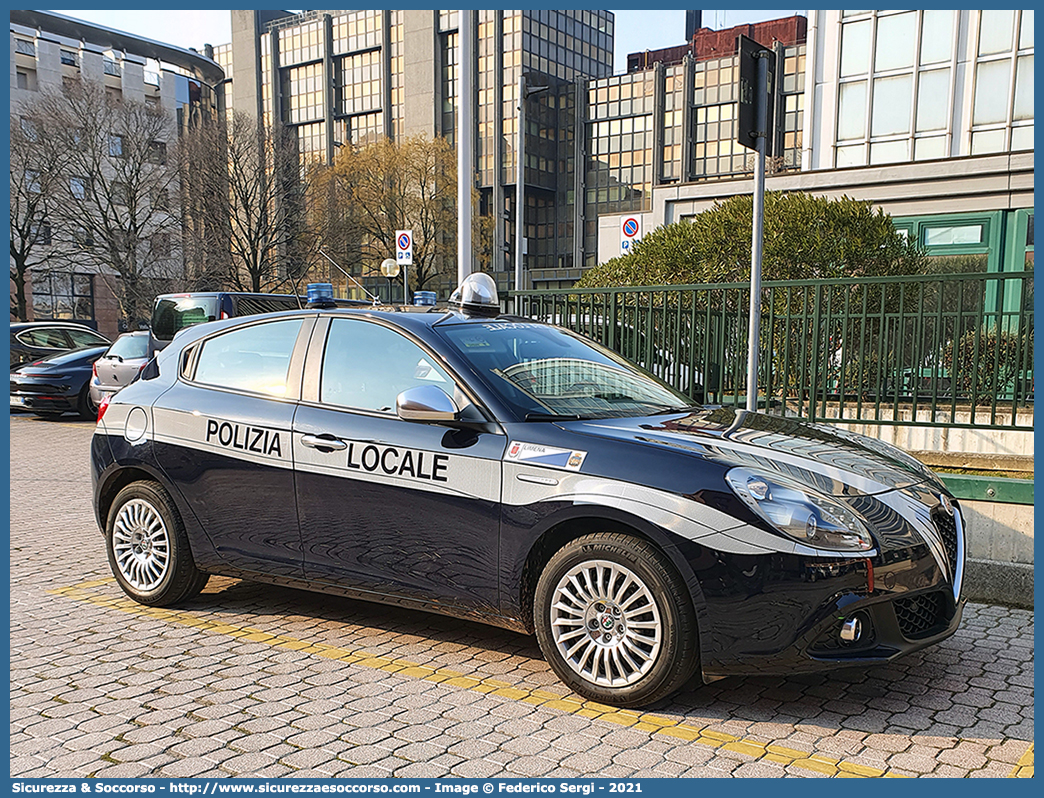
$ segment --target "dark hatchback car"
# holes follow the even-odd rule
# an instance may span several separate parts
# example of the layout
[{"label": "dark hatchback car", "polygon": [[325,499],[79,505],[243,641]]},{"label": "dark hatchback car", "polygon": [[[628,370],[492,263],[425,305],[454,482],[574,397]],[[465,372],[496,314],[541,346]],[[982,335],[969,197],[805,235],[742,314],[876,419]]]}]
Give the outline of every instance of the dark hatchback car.
[{"label": "dark hatchback car", "polygon": [[[304,308],[308,301],[307,297],[297,295],[236,292],[196,292],[192,293],[166,294],[157,296],[150,321],[149,356],[163,349],[179,330],[201,323],[237,317]],[[340,307],[366,306],[370,303],[357,300],[335,299],[335,303]]]},{"label": "dark hatchback car", "polygon": [[42,417],[57,417],[69,411],[76,411],[82,419],[92,420],[96,418],[97,408],[90,395],[90,383],[94,363],[107,351],[108,345],[91,347],[56,354],[10,370],[10,409],[24,409]]},{"label": "dark hatchback car", "polygon": [[895,447],[831,428],[743,410],[703,408],[606,348],[564,329],[499,313],[495,287],[486,274],[466,279],[456,309],[304,310],[220,321],[184,331],[102,409],[91,446],[95,509],[116,581],[129,596],[146,605],[171,606],[198,594],[212,573],[421,608],[535,634],[557,676],[584,697],[616,705],[643,705],[670,694],[695,674],[707,681],[734,674],[775,674],[886,663],[953,634],[961,620],[964,537],[961,508],[935,475]]},{"label": "dark hatchback car", "polygon": [[68,322],[53,321],[11,322],[10,353],[10,368],[60,352],[91,346],[108,346],[112,341],[87,326]]}]

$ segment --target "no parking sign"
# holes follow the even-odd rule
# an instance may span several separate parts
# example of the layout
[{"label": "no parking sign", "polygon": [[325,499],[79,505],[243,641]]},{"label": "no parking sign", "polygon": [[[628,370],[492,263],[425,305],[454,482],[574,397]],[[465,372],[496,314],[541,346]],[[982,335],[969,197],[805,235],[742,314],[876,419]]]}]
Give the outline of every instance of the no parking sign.
[{"label": "no parking sign", "polygon": [[396,233],[396,259],[398,263],[403,266],[411,266],[413,261],[413,247],[412,230],[398,230]]},{"label": "no parking sign", "polygon": [[629,254],[633,246],[641,237],[641,217],[637,216],[630,216],[623,219],[621,225],[621,254]]}]

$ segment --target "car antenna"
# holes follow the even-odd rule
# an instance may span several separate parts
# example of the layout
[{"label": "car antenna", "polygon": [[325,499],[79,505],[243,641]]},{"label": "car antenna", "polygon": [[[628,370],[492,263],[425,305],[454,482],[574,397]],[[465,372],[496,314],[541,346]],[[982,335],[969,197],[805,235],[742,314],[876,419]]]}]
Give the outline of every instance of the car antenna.
[{"label": "car antenna", "polygon": [[342,268],[324,251],[322,247],[318,247],[319,254],[323,255],[326,259],[346,277],[351,280],[373,300],[373,305],[376,306],[380,304],[380,300],[366,289],[362,284],[346,271]]}]

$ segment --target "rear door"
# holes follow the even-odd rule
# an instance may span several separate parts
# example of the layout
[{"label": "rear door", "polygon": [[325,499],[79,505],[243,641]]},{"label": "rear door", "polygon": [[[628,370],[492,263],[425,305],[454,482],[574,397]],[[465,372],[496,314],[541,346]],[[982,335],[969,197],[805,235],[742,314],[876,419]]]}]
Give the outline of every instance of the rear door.
[{"label": "rear door", "polygon": [[314,317],[299,316],[239,326],[204,339],[185,352],[180,379],[153,404],[157,458],[197,518],[221,558],[233,568],[257,573],[294,577],[302,576],[302,555],[294,493],[290,431],[300,389],[301,362]]},{"label": "rear door", "polygon": [[423,601],[448,602],[484,613],[497,613],[501,458],[507,441],[502,433],[403,421],[395,413],[396,394],[416,385],[436,385],[464,407],[470,400],[433,353],[398,329],[364,318],[325,318],[317,322],[305,374],[303,400],[295,419],[293,437],[297,495],[307,578],[387,595],[404,596]]}]

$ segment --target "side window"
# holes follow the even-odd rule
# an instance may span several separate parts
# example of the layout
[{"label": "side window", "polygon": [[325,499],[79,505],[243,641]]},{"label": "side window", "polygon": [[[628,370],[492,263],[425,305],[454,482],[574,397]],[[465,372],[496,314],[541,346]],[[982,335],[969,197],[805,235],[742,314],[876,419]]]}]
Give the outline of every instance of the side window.
[{"label": "side window", "polygon": [[199,354],[194,377],[195,381],[209,385],[277,396],[285,395],[291,356],[304,319],[291,319],[266,323],[233,330],[205,341]]},{"label": "side window", "polygon": [[101,336],[89,331],[71,329],[66,331],[71,339],[75,347],[82,347],[108,345],[109,341]]},{"label": "side window", "polygon": [[237,316],[251,315],[298,309],[303,307],[302,303],[291,297],[237,297],[233,296]]},{"label": "side window", "polygon": [[346,319],[332,319],[325,347],[320,386],[320,401],[334,405],[394,413],[396,396],[406,389],[421,385],[436,385],[452,397],[455,392],[454,384],[446,372],[437,366],[427,353],[400,333],[371,322]]},{"label": "side window", "polygon": [[18,338],[24,343],[30,346],[46,348],[63,349],[69,348],[69,343],[61,329],[53,328],[42,328],[22,333]]}]

